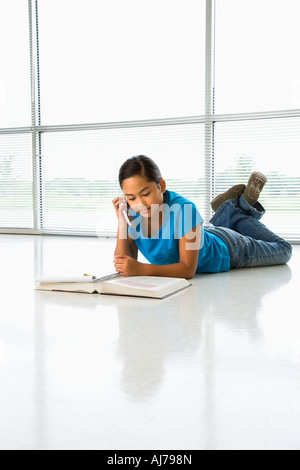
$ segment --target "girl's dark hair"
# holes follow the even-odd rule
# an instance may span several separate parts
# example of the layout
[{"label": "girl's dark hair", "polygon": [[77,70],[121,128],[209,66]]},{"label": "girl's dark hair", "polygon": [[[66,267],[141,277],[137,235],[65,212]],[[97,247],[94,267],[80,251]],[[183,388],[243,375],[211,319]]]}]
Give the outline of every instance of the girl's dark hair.
[{"label": "girl's dark hair", "polygon": [[146,156],[142,155],[138,155],[130,158],[125,161],[122,165],[119,171],[119,183],[121,188],[124,180],[131,177],[139,175],[143,176],[149,181],[159,184],[162,177],[159,169],[155,162],[150,158]]}]

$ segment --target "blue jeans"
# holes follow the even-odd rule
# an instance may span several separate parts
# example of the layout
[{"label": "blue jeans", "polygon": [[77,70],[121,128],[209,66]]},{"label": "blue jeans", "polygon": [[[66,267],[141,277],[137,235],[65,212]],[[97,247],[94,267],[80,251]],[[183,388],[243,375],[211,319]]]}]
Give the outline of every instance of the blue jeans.
[{"label": "blue jeans", "polygon": [[258,201],[254,206],[248,204],[243,195],[238,199],[231,199],[222,204],[212,218],[210,222],[213,226],[206,227],[206,230],[220,237],[225,243],[229,249],[231,260],[231,268],[237,268],[263,266],[286,264],[291,259],[292,253],[292,248],[289,243],[275,234],[258,220],[266,213],[263,207]]}]

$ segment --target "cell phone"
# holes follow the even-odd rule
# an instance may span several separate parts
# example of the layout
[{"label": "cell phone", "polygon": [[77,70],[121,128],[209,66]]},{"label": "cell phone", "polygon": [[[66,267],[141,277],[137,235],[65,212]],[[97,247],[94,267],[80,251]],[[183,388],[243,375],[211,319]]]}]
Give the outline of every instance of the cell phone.
[{"label": "cell phone", "polygon": [[134,226],[130,221],[128,216],[128,212],[129,206],[127,202],[126,197],[124,194],[122,194],[119,199],[120,199],[119,209],[121,212],[127,224],[132,228],[134,228]]}]

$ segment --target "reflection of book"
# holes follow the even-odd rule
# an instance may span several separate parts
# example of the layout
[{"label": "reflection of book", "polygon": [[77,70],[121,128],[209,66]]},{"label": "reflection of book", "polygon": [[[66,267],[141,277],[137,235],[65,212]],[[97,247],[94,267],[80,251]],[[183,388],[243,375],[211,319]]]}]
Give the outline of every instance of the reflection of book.
[{"label": "reflection of book", "polygon": [[109,295],[132,296],[162,299],[168,296],[176,293],[192,285],[186,279],[148,276],[143,276],[123,277],[119,275],[113,275],[103,278],[96,279],[89,282],[44,282],[41,278],[36,286],[37,290],[68,292],[79,293],[95,293]]}]

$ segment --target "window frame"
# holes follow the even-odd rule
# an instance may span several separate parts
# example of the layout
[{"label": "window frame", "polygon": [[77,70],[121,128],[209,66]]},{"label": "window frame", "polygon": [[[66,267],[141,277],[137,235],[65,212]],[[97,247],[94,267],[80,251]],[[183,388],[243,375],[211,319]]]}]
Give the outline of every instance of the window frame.
[{"label": "window frame", "polygon": [[[38,0],[28,0],[30,43],[31,99],[31,127],[0,129],[0,134],[7,134],[32,133],[32,151],[33,201],[34,229],[10,229],[0,228],[0,233],[43,234],[50,233],[43,229],[43,218],[42,153],[42,134],[46,132],[55,133],[65,131],[124,128],[171,125],[204,124],[205,128],[205,142],[204,157],[206,185],[205,190],[205,201],[204,222],[208,223],[212,215],[210,201],[215,195],[214,150],[214,123],[247,120],[268,119],[300,117],[300,109],[280,111],[216,115],[214,106],[215,86],[215,24],[216,0],[206,0],[206,15],[205,22],[206,26],[205,41],[205,115],[177,118],[157,119],[74,125],[61,125],[45,126],[41,125],[40,75],[39,66]],[[81,236],[84,234],[75,232],[67,235]],[[288,240],[294,243],[300,243],[300,240]],[[99,234],[91,234],[87,236],[99,236]]]}]

